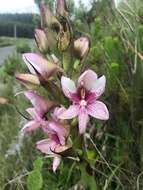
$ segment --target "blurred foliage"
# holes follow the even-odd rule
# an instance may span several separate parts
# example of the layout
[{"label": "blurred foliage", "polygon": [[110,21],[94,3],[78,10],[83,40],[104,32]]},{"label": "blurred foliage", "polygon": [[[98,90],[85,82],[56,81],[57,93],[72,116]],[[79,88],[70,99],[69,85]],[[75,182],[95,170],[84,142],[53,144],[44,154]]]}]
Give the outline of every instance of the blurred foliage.
[{"label": "blurred foliage", "polygon": [[31,49],[28,43],[25,42],[17,44],[16,48],[17,52],[23,54],[21,53],[26,53],[31,51]]},{"label": "blurred foliage", "polygon": [[[13,155],[6,156],[10,145],[15,140],[19,130],[19,125],[21,126],[22,117],[17,113],[13,106],[0,106],[0,122],[1,128],[0,137],[0,145],[1,151],[0,162],[1,166],[0,177],[0,186],[4,189],[20,190],[28,188],[29,190],[38,188],[44,190],[48,189],[53,190],[65,190],[77,188],[77,189],[98,190],[102,189],[107,190],[118,190],[116,189],[130,190],[143,189],[143,178],[142,174],[143,170],[143,112],[142,108],[143,102],[143,60],[141,56],[143,51],[143,5],[142,0],[132,0],[122,1],[116,8],[112,0],[101,0],[99,1],[91,1],[92,5],[91,9],[88,11],[81,2],[79,8],[73,10],[74,18],[74,22],[78,35],[81,31],[91,37],[91,47],[89,55],[86,61],[85,67],[94,69],[100,75],[104,74],[107,78],[107,86],[105,95],[103,98],[107,105],[110,111],[110,118],[108,122],[102,123],[91,121],[92,126],[90,130],[91,139],[86,139],[86,146],[85,153],[81,152],[81,158],[83,154],[86,159],[80,162],[73,160],[68,160],[64,157],[60,168],[55,175],[52,171],[51,164],[51,159],[43,157],[43,161],[36,159],[40,155],[34,148],[34,143],[42,133],[34,133],[31,138],[26,136],[23,144],[20,150]],[[14,94],[19,90],[19,86],[15,81],[13,77],[15,72],[26,70],[18,56],[14,56],[8,60],[6,64],[0,68],[0,96],[4,96],[13,100]],[[15,101],[20,108],[23,111],[26,104],[25,100],[21,101],[21,97],[17,97]]]}]

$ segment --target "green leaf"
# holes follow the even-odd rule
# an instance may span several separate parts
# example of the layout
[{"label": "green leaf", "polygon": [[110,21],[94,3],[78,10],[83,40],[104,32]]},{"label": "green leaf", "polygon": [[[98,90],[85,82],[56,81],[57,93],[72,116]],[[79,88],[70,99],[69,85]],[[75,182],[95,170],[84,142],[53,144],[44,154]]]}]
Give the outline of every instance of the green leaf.
[{"label": "green leaf", "polygon": [[81,174],[81,180],[84,185],[88,188],[90,189],[88,190],[97,190],[97,186],[94,176],[89,175],[86,171],[84,166],[80,166]]},{"label": "green leaf", "polygon": [[43,185],[43,181],[42,176],[40,172],[41,171],[35,170],[34,170],[31,172],[30,173],[27,179],[27,186],[28,190],[40,190],[41,189]]},{"label": "green leaf", "polygon": [[35,171],[36,169],[40,171],[42,168],[43,164],[43,160],[40,158],[39,158],[35,160],[33,164]]},{"label": "green leaf", "polygon": [[78,60],[77,59],[74,63],[74,69],[76,70],[78,68],[80,61]]}]

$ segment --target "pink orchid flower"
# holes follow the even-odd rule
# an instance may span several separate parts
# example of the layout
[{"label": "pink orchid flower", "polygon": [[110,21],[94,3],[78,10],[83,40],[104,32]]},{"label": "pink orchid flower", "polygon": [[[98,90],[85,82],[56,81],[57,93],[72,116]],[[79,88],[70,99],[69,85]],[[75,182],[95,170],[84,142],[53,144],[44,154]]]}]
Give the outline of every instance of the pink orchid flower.
[{"label": "pink orchid flower", "polygon": [[78,116],[79,126],[79,131],[81,135],[85,132],[87,124],[89,120],[89,116],[102,120],[108,120],[109,116],[109,114],[108,110],[106,106],[103,102],[96,100],[102,95],[103,91],[104,93],[106,80],[105,76],[98,78],[97,79],[97,75],[94,71],[90,70],[86,70],[79,78],[77,84],[77,89],[74,82],[70,79],[66,77],[62,76],[61,81],[62,88],[65,95],[65,96],[69,98],[73,103],[67,110],[61,113],[58,117],[61,119],[71,119],[77,116]]},{"label": "pink orchid flower", "polygon": [[32,120],[27,123],[22,129],[23,132],[31,132],[31,131],[36,129],[40,127],[42,122],[44,122],[42,121],[46,119],[44,117],[47,112],[56,105],[56,104],[50,101],[45,100],[42,96],[40,96],[34,92],[30,90],[24,93],[25,95],[31,102],[34,107],[30,108],[29,107],[26,111],[32,116]]},{"label": "pink orchid flower", "polygon": [[57,114],[62,111],[61,108],[55,108],[52,119],[44,124],[47,124],[46,127],[44,125],[43,129],[48,135],[49,138],[47,139],[42,140],[36,143],[36,147],[43,153],[51,155],[54,157],[53,164],[53,171],[55,172],[58,167],[60,163],[61,159],[60,153],[68,149],[70,147],[66,145],[66,140],[69,134],[69,130],[68,126],[62,125],[57,117]]},{"label": "pink orchid flower", "polygon": [[49,135],[51,136],[47,139],[42,140],[37,142],[36,144],[36,148],[42,152],[42,153],[47,154],[53,156],[54,160],[53,161],[53,171],[55,172],[57,169],[59,165],[61,160],[61,156],[60,153],[68,149],[69,148],[68,146],[64,146],[60,144],[60,142],[58,138],[58,136],[54,135]]},{"label": "pink orchid flower", "polygon": [[60,140],[61,145],[64,145],[67,138],[69,134],[69,125],[68,127],[67,123],[64,122],[63,124],[63,122],[59,120],[58,115],[62,113],[62,112],[66,110],[64,108],[60,108],[56,107],[54,110],[53,114],[52,112],[52,116],[48,121],[44,121],[42,122],[43,128],[42,126],[43,131],[49,135],[50,134],[55,134],[57,135],[59,140]]}]

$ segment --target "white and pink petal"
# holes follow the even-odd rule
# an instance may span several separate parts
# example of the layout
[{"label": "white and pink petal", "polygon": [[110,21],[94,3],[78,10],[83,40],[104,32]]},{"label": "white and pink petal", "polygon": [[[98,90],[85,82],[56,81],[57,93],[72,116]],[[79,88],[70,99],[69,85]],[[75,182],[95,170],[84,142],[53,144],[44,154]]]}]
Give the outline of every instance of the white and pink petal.
[{"label": "white and pink petal", "polygon": [[109,118],[109,112],[106,106],[103,102],[99,101],[96,101],[92,104],[88,105],[87,110],[89,115],[97,119],[104,120],[108,120]]},{"label": "white and pink petal", "polygon": [[56,154],[53,160],[53,172],[57,172],[56,171],[60,164],[61,160],[61,156],[57,155]]},{"label": "white and pink petal", "polygon": [[92,86],[91,91],[92,92],[96,94],[96,99],[100,97],[102,95],[105,90],[106,80],[106,78],[103,74],[103,76],[99,78],[94,82]]},{"label": "white and pink petal", "polygon": [[50,139],[43,139],[45,140],[38,141],[36,144],[36,148],[39,150],[43,153],[48,154],[55,154],[51,151],[55,148],[56,144],[56,143]]},{"label": "white and pink petal", "polygon": [[25,133],[26,132],[30,132],[34,130],[35,130],[40,127],[40,123],[39,123],[34,120],[31,120],[33,121],[29,121],[25,126],[24,124],[24,127],[20,130]]},{"label": "white and pink petal", "polygon": [[84,86],[86,89],[87,90],[91,91],[89,90],[91,90],[94,83],[96,82],[97,78],[97,74],[93,71],[89,69],[90,70],[87,70],[79,77],[78,82],[78,88],[80,86]]},{"label": "white and pink petal", "polygon": [[79,105],[71,105],[68,109],[60,114],[59,114],[58,118],[61,119],[71,119],[75,117],[79,114]]},{"label": "white and pink petal", "polygon": [[69,78],[62,76],[61,81],[62,88],[63,92],[64,93],[66,97],[71,98],[71,94],[76,93],[76,87],[74,81],[73,81]]},{"label": "white and pink petal", "polygon": [[81,108],[79,114],[78,118],[79,124],[79,133],[81,134],[85,133],[88,121],[89,121],[89,117],[86,109],[85,108]]}]

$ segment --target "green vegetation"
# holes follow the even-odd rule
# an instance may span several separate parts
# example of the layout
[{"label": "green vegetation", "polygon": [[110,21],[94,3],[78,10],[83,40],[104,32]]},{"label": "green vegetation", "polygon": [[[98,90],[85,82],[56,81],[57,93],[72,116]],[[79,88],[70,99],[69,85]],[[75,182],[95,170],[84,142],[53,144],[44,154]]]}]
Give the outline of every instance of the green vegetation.
[{"label": "green vegetation", "polygon": [[[107,105],[110,111],[110,120],[105,123],[96,122],[91,129],[91,139],[87,138],[87,150],[80,155],[85,154],[87,159],[87,165],[83,168],[81,163],[75,160],[68,160],[64,158],[59,170],[54,174],[51,169],[51,160],[44,157],[36,150],[34,142],[43,135],[39,131],[32,134],[32,137],[28,136],[23,137],[19,136],[19,132],[25,120],[17,111],[14,106],[6,105],[0,105],[0,169],[0,186],[2,189],[23,190],[21,189],[36,190],[63,190],[74,189],[75,185],[78,189],[97,190],[143,190],[143,112],[142,108],[143,102],[143,6],[142,0],[129,0],[125,2],[121,2],[118,8],[116,9],[113,2],[109,0],[102,0],[98,1],[94,1],[90,11],[86,11],[86,8],[81,6],[75,12],[75,19],[74,24],[78,30],[77,35],[83,33],[91,37],[91,49],[85,67],[93,69],[100,75],[104,74],[107,78],[107,86],[105,94],[103,98]],[[19,92],[21,89],[20,85],[15,81],[14,74],[18,71],[24,72],[26,69],[19,55],[15,55],[8,59],[7,63],[0,68],[0,95],[14,101],[18,107],[20,112],[25,115],[24,111],[28,103],[25,100],[22,94],[14,97],[15,93]],[[12,39],[12,45],[16,41]]]},{"label": "green vegetation", "polygon": [[27,47],[29,43],[33,41],[32,40],[27,38],[15,38],[11,37],[1,36],[0,39],[0,47],[11,46],[12,45],[19,46],[23,44],[27,44]]},{"label": "green vegetation", "polygon": [[14,33],[16,32],[16,36],[18,37],[33,38],[34,34],[34,31],[35,27],[39,22],[39,15],[33,14],[0,14],[0,36],[8,36],[13,37],[15,35]]}]

